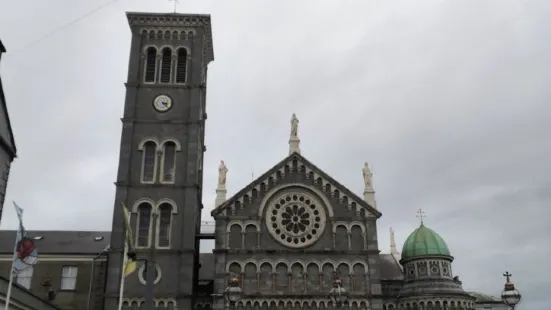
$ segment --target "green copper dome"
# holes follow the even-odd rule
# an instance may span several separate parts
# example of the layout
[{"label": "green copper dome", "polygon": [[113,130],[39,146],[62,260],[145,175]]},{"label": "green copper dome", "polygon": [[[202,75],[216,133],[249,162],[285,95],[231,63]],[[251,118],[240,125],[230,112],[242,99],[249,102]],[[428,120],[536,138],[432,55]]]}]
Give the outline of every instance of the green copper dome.
[{"label": "green copper dome", "polygon": [[437,255],[450,256],[450,252],[444,240],[437,233],[421,224],[419,228],[412,232],[403,245],[401,256],[401,260],[408,260],[425,256],[432,256]]}]

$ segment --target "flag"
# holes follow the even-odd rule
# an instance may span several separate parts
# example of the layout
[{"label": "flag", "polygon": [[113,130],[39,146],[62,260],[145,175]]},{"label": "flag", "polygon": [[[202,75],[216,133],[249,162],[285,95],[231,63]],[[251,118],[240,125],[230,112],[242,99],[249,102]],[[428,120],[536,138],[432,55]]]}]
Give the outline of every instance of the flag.
[{"label": "flag", "polygon": [[15,202],[13,202],[19,222],[19,226],[17,232],[15,241],[12,265],[9,281],[8,288],[5,299],[5,310],[10,310],[11,292],[14,278],[23,271],[30,268],[33,268],[38,261],[38,253],[33,239],[27,237],[27,233],[23,225],[22,217],[23,215],[23,209],[18,206]]},{"label": "flag", "polygon": [[26,231],[24,227],[22,218],[23,214],[23,209],[21,208],[14,202],[14,205],[19,222],[19,225],[15,245],[14,258],[12,266],[12,272],[16,275],[25,270],[34,266],[38,261],[38,253],[33,239],[28,237]]},{"label": "flag", "polygon": [[128,209],[122,202],[121,205],[123,212],[125,232],[124,252],[123,263],[123,269],[124,271],[123,276],[125,277],[131,274],[136,270],[137,266],[136,258],[132,247],[133,239],[132,232],[130,224],[130,215]]}]

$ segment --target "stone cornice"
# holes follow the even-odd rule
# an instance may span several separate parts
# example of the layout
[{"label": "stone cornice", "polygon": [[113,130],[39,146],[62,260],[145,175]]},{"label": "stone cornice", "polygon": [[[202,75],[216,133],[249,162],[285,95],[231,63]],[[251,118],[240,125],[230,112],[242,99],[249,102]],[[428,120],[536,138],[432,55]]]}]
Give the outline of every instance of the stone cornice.
[{"label": "stone cornice", "polygon": [[203,57],[204,64],[210,63],[214,58],[212,39],[211,20],[209,14],[189,14],[167,13],[149,13],[127,12],[127,16],[128,22],[131,27],[139,26],[148,27],[152,26],[167,27],[175,27],[179,28],[186,27],[194,27],[203,29]]},{"label": "stone cornice", "polygon": [[357,251],[345,250],[323,249],[305,250],[303,249],[299,251],[290,249],[262,249],[247,249],[246,250],[240,249],[213,249],[213,254],[219,254],[223,253],[228,254],[233,254],[237,255],[242,254],[260,254],[275,255],[279,257],[282,256],[291,254],[295,255],[300,253],[301,254],[309,255],[313,254],[328,255],[354,256],[361,255],[378,254],[381,252],[378,250],[367,250]]}]

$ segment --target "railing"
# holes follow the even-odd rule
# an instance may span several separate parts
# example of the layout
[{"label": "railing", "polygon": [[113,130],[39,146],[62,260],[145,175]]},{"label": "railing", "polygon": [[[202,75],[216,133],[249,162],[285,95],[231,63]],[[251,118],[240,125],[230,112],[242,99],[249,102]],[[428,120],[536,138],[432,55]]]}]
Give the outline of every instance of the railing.
[{"label": "railing", "polygon": [[209,234],[214,233],[215,227],[215,222],[213,221],[201,221],[201,233]]}]

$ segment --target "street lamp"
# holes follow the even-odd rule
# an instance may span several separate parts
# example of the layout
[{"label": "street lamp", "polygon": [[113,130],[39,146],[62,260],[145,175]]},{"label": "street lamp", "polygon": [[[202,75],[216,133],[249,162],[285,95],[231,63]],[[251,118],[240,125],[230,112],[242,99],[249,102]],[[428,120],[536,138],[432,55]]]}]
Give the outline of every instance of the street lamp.
[{"label": "street lamp", "polygon": [[241,298],[243,293],[241,288],[240,288],[238,279],[236,278],[232,278],[227,286],[224,291],[224,295],[226,299],[230,306],[231,307],[233,307]]},{"label": "street lamp", "polygon": [[515,289],[514,284],[510,282],[510,279],[512,275],[507,271],[502,275],[506,278],[506,282],[504,286],[504,290],[503,290],[501,295],[502,301],[512,309],[514,310],[516,305],[520,302],[521,298],[521,295],[518,290]]},{"label": "street lamp", "polygon": [[337,277],[333,283],[333,287],[330,291],[330,297],[333,302],[336,306],[336,307],[340,307],[347,301],[348,297],[348,293],[342,285],[342,281]]}]

